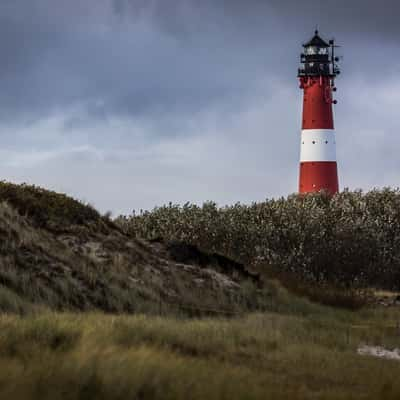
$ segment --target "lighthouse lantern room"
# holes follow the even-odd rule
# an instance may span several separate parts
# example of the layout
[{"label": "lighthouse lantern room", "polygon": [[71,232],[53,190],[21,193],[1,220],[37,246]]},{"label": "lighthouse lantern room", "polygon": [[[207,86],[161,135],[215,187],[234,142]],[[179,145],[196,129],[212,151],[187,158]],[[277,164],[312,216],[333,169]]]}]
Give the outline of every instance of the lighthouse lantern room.
[{"label": "lighthouse lantern room", "polygon": [[320,37],[318,31],[315,31],[315,35],[310,41],[303,45],[305,51],[301,55],[301,66],[298,71],[298,75],[300,82],[300,88],[304,91],[300,160],[299,193],[306,193],[324,191],[330,194],[335,194],[339,191],[336,155],[336,143],[334,127],[332,105],[337,103],[332,97],[332,92],[336,92],[335,79],[340,72],[337,63],[339,59],[335,55],[335,44],[333,39],[327,42]]}]

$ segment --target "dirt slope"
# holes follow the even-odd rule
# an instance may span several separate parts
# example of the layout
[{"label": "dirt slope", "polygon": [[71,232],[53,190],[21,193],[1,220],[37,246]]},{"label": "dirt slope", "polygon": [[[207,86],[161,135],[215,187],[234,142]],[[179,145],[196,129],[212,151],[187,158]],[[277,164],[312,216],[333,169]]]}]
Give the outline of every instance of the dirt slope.
[{"label": "dirt slope", "polygon": [[246,272],[243,266],[218,255],[207,255],[194,248],[177,244],[151,243],[132,238],[123,232],[109,220],[101,216],[93,209],[65,196],[27,186],[20,187],[15,185],[0,183],[0,271],[0,308],[6,311],[23,310],[27,305],[38,304],[56,309],[83,310],[97,309],[109,312],[165,312],[180,305],[196,308],[207,308],[236,311],[251,307],[257,291],[255,279]]}]

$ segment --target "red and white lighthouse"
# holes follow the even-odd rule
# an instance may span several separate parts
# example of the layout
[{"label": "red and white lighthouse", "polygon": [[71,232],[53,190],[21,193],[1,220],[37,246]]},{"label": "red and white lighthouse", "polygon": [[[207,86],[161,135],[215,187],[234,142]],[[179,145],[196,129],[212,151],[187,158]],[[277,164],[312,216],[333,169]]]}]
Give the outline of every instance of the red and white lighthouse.
[{"label": "red and white lighthouse", "polygon": [[340,72],[337,63],[338,59],[335,55],[335,45],[333,39],[326,43],[319,35],[317,30],[314,36],[308,43],[303,45],[305,51],[301,56],[301,67],[297,73],[300,80],[300,87],[304,92],[300,160],[299,193],[306,193],[324,191],[330,194],[335,194],[339,190],[336,155],[336,143],[332,108],[336,101],[332,97],[332,92],[336,91],[334,80]]}]

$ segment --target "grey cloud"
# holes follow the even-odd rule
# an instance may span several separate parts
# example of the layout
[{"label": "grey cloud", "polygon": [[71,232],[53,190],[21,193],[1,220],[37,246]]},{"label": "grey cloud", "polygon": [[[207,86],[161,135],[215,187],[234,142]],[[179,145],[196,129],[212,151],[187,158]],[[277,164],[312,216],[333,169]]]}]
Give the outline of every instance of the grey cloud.
[{"label": "grey cloud", "polygon": [[[76,102],[96,103],[100,100],[106,107],[100,114],[121,112],[133,115],[150,113],[155,109],[163,109],[167,112],[182,109],[192,111],[219,98],[223,99],[238,90],[242,90],[254,74],[255,63],[251,64],[251,50],[244,48],[239,51],[216,32],[216,39],[205,32],[198,35],[188,44],[167,36],[161,31],[153,31],[145,24],[133,24],[117,23],[107,16],[106,1],[102,13],[89,12],[84,19],[72,5],[62,7],[64,15],[54,6],[54,2],[39,1],[37,9],[28,5],[29,13],[23,6],[24,2],[17,0],[11,9],[0,8],[0,16],[4,21],[0,28],[0,48],[3,56],[0,65],[0,115],[4,118],[19,118],[25,114],[42,117],[60,107],[67,107]],[[154,2],[154,18],[171,32],[176,21],[185,21],[186,16],[183,11],[169,24],[170,8],[160,5],[166,3]],[[149,6],[141,2],[135,2],[136,8],[146,11]],[[126,8],[120,5],[116,8],[123,13]],[[250,55],[250,62],[246,61],[244,54]],[[174,10],[181,10],[178,4]]]},{"label": "grey cloud", "polygon": [[149,17],[161,26],[172,32],[180,32],[184,34],[193,29],[197,29],[201,22],[203,27],[211,24],[229,26],[250,31],[267,32],[272,18],[279,18],[279,22],[283,24],[287,32],[299,31],[299,29],[311,30],[316,26],[330,30],[361,35],[366,34],[365,40],[373,33],[386,36],[387,40],[396,41],[395,34],[399,32],[398,16],[400,11],[400,3],[395,0],[385,0],[380,2],[375,0],[339,0],[328,2],[317,0],[226,0],[113,0],[114,12],[121,17],[129,16],[134,18]]},{"label": "grey cloud", "polygon": [[[365,47],[372,34],[387,33],[388,42],[393,43],[395,35],[390,35],[398,26],[395,16],[399,7],[395,1],[386,1],[384,8],[375,2],[356,0],[350,2],[338,1],[329,3],[309,0],[298,1],[180,0],[77,0],[63,1],[37,0],[33,2],[22,0],[5,0],[0,6],[0,114],[1,118],[42,117],[61,107],[67,107],[80,102],[92,107],[100,102],[105,106],[94,117],[103,117],[108,114],[151,115],[155,110],[169,112],[192,112],[213,102],[244,97],[264,74],[276,74],[288,80],[295,72],[300,44],[312,31],[317,22],[327,35],[335,34],[343,44],[361,47],[365,58]],[[365,68],[374,69],[379,60],[373,59],[366,63],[362,57],[359,61]],[[358,57],[357,48],[353,56]]]}]

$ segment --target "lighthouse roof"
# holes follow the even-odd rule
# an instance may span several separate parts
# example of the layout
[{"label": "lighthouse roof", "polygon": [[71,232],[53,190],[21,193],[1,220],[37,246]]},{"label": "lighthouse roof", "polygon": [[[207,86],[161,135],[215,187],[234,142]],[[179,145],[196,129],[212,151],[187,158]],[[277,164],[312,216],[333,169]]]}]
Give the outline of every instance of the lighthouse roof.
[{"label": "lighthouse roof", "polygon": [[308,42],[303,45],[303,47],[315,46],[318,47],[329,47],[329,44],[322,39],[319,35],[319,33],[317,29],[312,39]]}]

